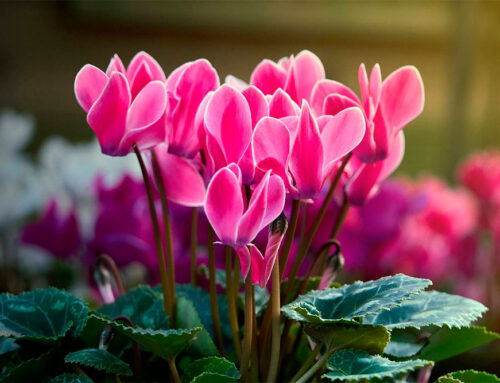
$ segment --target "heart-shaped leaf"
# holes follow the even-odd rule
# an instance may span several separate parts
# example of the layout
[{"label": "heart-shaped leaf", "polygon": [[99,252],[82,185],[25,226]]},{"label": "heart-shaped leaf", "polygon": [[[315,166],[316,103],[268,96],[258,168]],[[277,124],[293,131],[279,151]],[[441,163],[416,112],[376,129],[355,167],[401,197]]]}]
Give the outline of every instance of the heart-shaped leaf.
[{"label": "heart-shaped leaf", "polygon": [[189,349],[199,356],[210,356],[217,355],[218,351],[212,339],[207,331],[203,326],[201,319],[192,302],[184,297],[179,297],[176,302],[176,321],[177,327],[181,328],[190,329],[194,327],[201,328],[201,329],[196,338],[189,347]]},{"label": "heart-shaped leaf", "polygon": [[402,274],[381,278],[375,281],[363,282],[358,281],[350,285],[345,285],[339,288],[331,288],[319,291],[313,291],[301,296],[296,300],[282,307],[282,312],[288,317],[298,321],[316,324],[343,323],[360,323],[365,316],[384,310],[388,310],[392,307],[401,304],[401,302],[424,289],[432,283],[430,280],[410,277]]},{"label": "heart-shaped leaf", "polygon": [[371,355],[363,351],[355,350],[343,350],[333,354],[328,361],[327,365],[329,372],[325,373],[322,377],[332,381],[344,381],[348,382],[363,381],[369,381],[375,379],[386,379],[384,378],[394,379],[404,374],[426,366],[432,365],[432,362],[421,360],[413,360],[397,362],[377,355]]},{"label": "heart-shaped leaf", "polygon": [[500,383],[500,379],[496,376],[485,372],[481,372],[473,370],[465,370],[463,371],[457,371],[449,373],[441,377],[437,381],[437,383],[496,383]]},{"label": "heart-shaped leaf", "polygon": [[62,374],[55,377],[50,380],[49,383],[92,383],[91,379],[85,376],[76,374],[66,373],[67,374]]},{"label": "heart-shaped leaf", "polygon": [[159,356],[165,359],[170,359],[174,357],[188,346],[191,342],[202,329],[201,327],[197,327],[188,329],[182,329],[158,330],[139,328],[134,328],[115,321],[98,314],[91,314],[90,319],[94,322],[100,322],[101,326],[109,325],[117,331]]},{"label": "heart-shaped leaf", "polygon": [[425,346],[425,338],[421,338],[421,335],[419,331],[412,328],[402,330],[394,329],[391,333],[390,337],[390,341],[384,351],[386,355],[397,358],[409,358],[417,355],[420,350]]},{"label": "heart-shaped leaf", "polygon": [[331,325],[327,327],[323,326],[308,326],[305,330],[308,335],[316,341],[324,343],[328,349],[354,348],[372,353],[381,354],[387,345],[390,339],[390,333],[385,327],[381,326],[349,325]]},{"label": "heart-shaped leaf", "polygon": [[106,305],[99,309],[99,312],[111,318],[117,317],[121,315],[126,316],[130,319],[135,326],[153,329],[169,329],[169,324],[168,315],[164,312],[162,298],[148,286],[140,286],[120,296],[112,303]]},{"label": "heart-shaped leaf", "polygon": [[70,363],[75,363],[83,366],[90,367],[113,374],[131,376],[132,372],[128,364],[124,362],[117,357],[106,350],[93,348],[89,348],[76,351],[69,354],[65,357],[65,362]]},{"label": "heart-shaped leaf", "polygon": [[487,309],[484,305],[471,299],[435,291],[426,291],[412,297],[408,300],[402,302],[400,306],[393,307],[388,311],[381,311],[375,314],[365,316],[363,323],[377,325],[383,325],[390,329],[413,327],[418,329],[425,326],[436,326],[461,327],[470,325],[471,322],[479,318]]},{"label": "heart-shaped leaf", "polygon": [[435,361],[440,361],[484,345],[500,337],[500,335],[496,333],[488,331],[483,327],[473,327],[451,328],[443,327],[432,334],[427,343],[422,349],[418,355],[419,358]]},{"label": "heart-shaped leaf", "polygon": [[53,288],[47,288],[22,293],[16,296],[9,294],[0,294],[0,335],[19,339],[43,341],[52,341],[63,337],[68,333],[75,337],[81,332],[87,320],[88,308],[84,302],[64,291]]},{"label": "heart-shaped leaf", "polygon": [[238,381],[240,374],[235,365],[231,362],[223,358],[217,357],[206,357],[208,358],[199,359],[189,365],[186,369],[182,379],[183,383],[212,383],[216,382],[221,383],[230,383]]}]

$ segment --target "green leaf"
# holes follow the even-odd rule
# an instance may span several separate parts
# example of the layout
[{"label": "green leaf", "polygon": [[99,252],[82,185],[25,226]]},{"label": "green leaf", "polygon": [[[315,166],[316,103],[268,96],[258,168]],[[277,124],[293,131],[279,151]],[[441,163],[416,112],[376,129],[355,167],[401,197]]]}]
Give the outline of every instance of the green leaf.
[{"label": "green leaf", "polygon": [[6,337],[0,337],[0,355],[2,355],[15,350],[19,348],[19,345],[15,343],[15,339],[10,338]]},{"label": "green leaf", "polygon": [[329,372],[325,373],[322,377],[334,381],[368,381],[374,379],[383,379],[387,378],[394,379],[399,376],[426,366],[432,365],[432,362],[421,360],[413,360],[397,362],[377,355],[371,355],[363,351],[355,350],[343,350],[333,354],[328,361],[327,365]]},{"label": "green leaf", "polygon": [[182,379],[183,383],[228,383],[235,382],[240,378],[240,374],[235,365],[226,359],[218,357],[206,357],[208,358],[199,359],[189,365],[186,369]]},{"label": "green leaf", "polygon": [[124,362],[117,357],[106,350],[93,348],[89,348],[76,351],[69,354],[65,357],[65,362],[70,363],[75,363],[84,366],[89,367],[112,374],[131,376],[132,372],[128,364]]},{"label": "green leaf", "polygon": [[390,341],[384,351],[384,354],[397,358],[409,358],[416,355],[424,346],[426,342],[419,341],[420,335],[418,331],[410,328],[411,329],[401,330],[396,329],[391,332],[391,337]]},{"label": "green leaf", "polygon": [[92,380],[85,376],[76,374],[68,373],[64,374],[62,374],[55,377],[50,380],[49,383],[92,383]]},{"label": "green leaf", "polygon": [[373,314],[400,304],[404,300],[424,289],[432,283],[430,280],[410,277],[402,274],[381,278],[375,281],[363,282],[358,281],[350,285],[345,285],[339,288],[331,288],[320,291],[313,291],[301,296],[296,300],[282,307],[282,312],[288,317],[294,320],[318,324],[341,323],[359,323],[366,315]]},{"label": "green leaf", "polygon": [[12,366],[3,366],[4,368],[0,370],[0,382],[31,381],[34,376],[43,377],[49,367],[53,367],[55,363],[54,356],[54,349],[53,349],[35,357],[25,360],[20,360]]},{"label": "green leaf", "polygon": [[206,329],[204,328],[197,311],[191,301],[183,297],[178,297],[176,304],[176,323],[178,328],[190,329],[194,327],[200,328],[200,331],[195,339],[189,347],[189,351],[193,351],[199,356],[210,356],[217,355],[218,351],[212,339]]},{"label": "green leaf", "polygon": [[449,373],[441,377],[437,381],[437,383],[449,383],[454,382],[469,383],[500,383],[500,379],[496,376],[485,372],[481,372],[473,370],[465,370],[463,371],[457,371]]},{"label": "green leaf", "polygon": [[431,335],[428,342],[418,355],[419,358],[436,361],[436,362],[462,353],[486,344],[500,337],[500,335],[496,333],[488,331],[483,327],[475,327],[451,328],[443,327]]},{"label": "green leaf", "polygon": [[133,328],[118,322],[113,321],[107,318],[97,314],[92,314],[90,319],[100,321],[102,326],[109,325],[122,334],[126,336],[140,345],[161,357],[165,359],[169,359],[174,357],[188,346],[191,342],[201,330],[203,328],[199,327],[188,329],[182,329],[158,330],[139,328]]},{"label": "green leaf", "polygon": [[67,332],[76,337],[81,332],[87,320],[88,308],[84,302],[64,291],[53,288],[47,288],[22,293],[16,296],[9,294],[0,294],[0,336],[12,337],[19,339],[46,341],[55,340],[65,336]]},{"label": "green leaf", "polygon": [[381,311],[375,314],[365,316],[363,323],[377,325],[383,325],[390,329],[414,327],[418,329],[422,327],[433,325],[438,326],[459,327],[468,326],[473,321],[480,317],[487,309],[484,305],[471,299],[435,291],[427,291],[412,297],[408,300],[404,301],[400,306],[393,307],[388,311]]},{"label": "green leaf", "polygon": [[314,339],[325,344],[328,349],[353,348],[366,351],[372,353],[381,354],[390,340],[390,333],[385,327],[381,326],[349,325],[332,325],[328,326],[310,326],[306,327],[305,332]]},{"label": "green leaf", "polygon": [[120,296],[112,303],[106,305],[99,309],[99,312],[111,318],[114,318],[121,315],[126,316],[131,319],[132,323],[136,326],[146,328],[155,329],[169,329],[169,324],[168,315],[164,312],[162,298],[157,294],[148,286],[140,286]]}]

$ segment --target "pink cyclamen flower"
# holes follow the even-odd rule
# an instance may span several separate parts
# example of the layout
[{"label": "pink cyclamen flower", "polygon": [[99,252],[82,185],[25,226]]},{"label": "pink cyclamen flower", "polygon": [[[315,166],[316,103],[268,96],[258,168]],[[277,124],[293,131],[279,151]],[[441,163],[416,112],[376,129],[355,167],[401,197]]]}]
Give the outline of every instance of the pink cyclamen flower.
[{"label": "pink cyclamen flower", "polygon": [[347,177],[345,181],[344,188],[348,196],[350,204],[359,206],[364,204],[366,200],[374,196],[378,189],[380,184],[394,172],[400,164],[404,155],[405,144],[403,132],[400,132],[392,144],[387,158],[383,160],[371,163],[363,163],[355,156],[352,157],[346,168]]},{"label": "pink cyclamen flower", "polygon": [[500,193],[500,153],[493,151],[489,151],[473,155],[466,159],[463,164],[459,167],[458,176],[461,183],[475,194],[480,201],[488,203],[495,201]]},{"label": "pink cyclamen flower", "polygon": [[320,80],[313,89],[311,105],[314,112],[318,115],[333,115],[346,108],[357,106],[362,108],[366,122],[366,133],[362,141],[355,151],[356,156],[362,161],[368,163],[382,160],[388,157],[392,143],[402,129],[422,112],[424,104],[424,88],[420,74],[414,66],[404,66],[393,72],[382,82],[381,70],[378,64],[374,66],[368,79],[364,64],[361,64],[358,75],[361,92],[361,101],[353,91],[341,83],[331,80]]},{"label": "pink cyclamen flower", "polygon": [[270,60],[266,59],[259,63],[251,75],[250,84],[255,86],[261,90],[265,95],[272,95],[279,89],[283,90],[299,105],[305,100],[310,101],[312,89],[318,81],[325,78],[325,73],[323,65],[318,57],[308,50],[303,50],[296,56],[284,57],[276,63]]},{"label": "pink cyclamen flower", "polygon": [[[167,144],[159,144],[153,149],[156,155],[165,191],[166,197],[170,200],[178,204],[185,206],[202,206],[204,202],[206,190],[204,180],[201,175],[200,170],[201,166],[197,161],[192,160],[169,153]],[[150,167],[152,170],[152,163]],[[151,170],[150,174],[153,174]]]},{"label": "pink cyclamen flower", "polygon": [[51,199],[45,207],[41,216],[38,220],[25,226],[21,234],[21,242],[41,248],[58,258],[65,258],[76,255],[82,243],[78,225],[78,220],[76,214],[76,208],[73,206],[70,210],[65,213],[61,211],[57,199]]},{"label": "pink cyclamen flower", "polygon": [[252,192],[250,200],[247,205],[245,195],[242,189],[242,176],[241,171],[237,165],[232,164],[219,170],[212,179],[208,187],[205,204],[205,210],[207,218],[222,244],[232,246],[237,251],[241,263],[242,273],[245,278],[252,264],[252,283],[260,282],[262,273],[266,270],[265,259],[257,248],[251,243],[258,233],[282,213],[285,201],[285,189],[282,181],[279,176],[271,175],[270,171],[265,174]]},{"label": "pink cyclamen flower", "polygon": [[358,145],[364,134],[364,123],[363,116],[359,108],[349,108],[333,116],[324,116],[316,119],[311,112],[308,103],[304,100],[299,116],[292,116],[279,119],[268,117],[261,120],[255,130],[252,143],[257,167],[262,171],[272,170],[274,174],[280,175],[293,198],[308,199],[317,197],[326,179],[331,173],[338,161]]},{"label": "pink cyclamen flower", "polygon": [[224,85],[212,94],[208,95],[204,108],[203,131],[198,133],[205,139],[207,168],[210,174],[229,164],[234,163],[238,165],[242,173],[243,183],[247,185],[252,183],[255,172],[254,157],[251,144],[251,140],[254,127],[260,119],[268,115],[268,104],[263,94],[256,87],[250,87],[242,92],[228,85]]},{"label": "pink cyclamen flower", "polygon": [[165,139],[165,110],[167,103],[167,96],[164,83],[165,77],[161,68],[153,58],[144,52],[140,52],[132,60],[126,70],[116,54],[105,73],[93,65],[87,64],[79,71],[75,79],[74,89],[77,100],[87,114],[87,122],[97,136],[103,153],[112,156],[124,156],[132,150],[132,145],[136,144],[140,149],[150,149]]},{"label": "pink cyclamen flower", "polygon": [[214,91],[219,87],[219,79],[216,71],[207,60],[201,59],[193,62],[186,63],[173,71],[167,79],[166,84],[168,99],[166,114],[168,151],[173,154],[190,158],[194,157],[201,148],[201,144],[199,140],[198,135],[194,129],[196,116],[201,103],[205,97],[209,92]]}]

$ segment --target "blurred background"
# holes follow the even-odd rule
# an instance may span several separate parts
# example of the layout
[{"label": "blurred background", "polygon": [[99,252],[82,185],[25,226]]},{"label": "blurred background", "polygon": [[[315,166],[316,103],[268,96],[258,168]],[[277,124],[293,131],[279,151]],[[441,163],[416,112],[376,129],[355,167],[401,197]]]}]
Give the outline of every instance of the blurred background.
[{"label": "blurred background", "polygon": [[75,141],[91,139],[92,134],[73,95],[73,81],[78,70],[87,62],[104,69],[115,52],[127,63],[137,51],[145,50],[158,60],[167,73],[184,62],[201,57],[209,59],[218,70],[222,79],[230,73],[247,80],[253,68],[264,57],[275,60],[307,48],[318,55],[324,63],[327,76],[345,83],[357,91],[357,68],[362,61],[369,67],[379,62],[384,76],[403,65],[412,64],[418,67],[425,82],[426,102],[424,113],[405,131],[407,138],[407,153],[400,172],[414,174],[427,170],[451,180],[457,160],[474,149],[499,145],[500,95],[500,1],[289,1],[179,1],[115,2],[54,1],[50,2],[1,2],[0,7],[0,20],[3,30],[0,40],[0,106],[31,113],[36,117],[36,134],[28,149],[34,153],[47,136],[57,134]]},{"label": "blurred background", "polygon": [[[69,257],[82,254],[81,241],[97,246],[101,217],[99,195],[131,187],[129,179],[117,184],[123,175],[137,173],[137,166],[131,158],[115,160],[101,156],[85,117],[74,96],[73,85],[76,73],[87,62],[106,69],[112,54],[118,53],[125,64],[141,49],[157,59],[167,74],[184,62],[202,57],[208,59],[219,72],[221,80],[229,73],[248,82],[252,69],[264,58],[277,59],[308,49],[318,55],[325,67],[327,77],[344,83],[359,93],[357,74],[359,64],[363,62],[369,67],[380,62],[383,78],[402,65],[413,64],[420,70],[425,86],[426,99],[424,112],[406,128],[406,155],[396,175],[416,177],[423,173],[432,174],[446,181],[419,182],[408,187],[404,182],[395,187],[407,207],[394,218],[389,207],[394,206],[394,185],[387,185],[373,204],[377,217],[385,209],[397,230],[397,244],[388,263],[393,266],[404,251],[415,256],[417,266],[425,265],[423,274],[402,263],[399,270],[381,270],[380,273],[403,271],[418,277],[437,270],[435,260],[442,268],[433,280],[442,288],[481,300],[492,308],[487,319],[489,328],[500,329],[499,285],[493,271],[500,275],[500,244],[500,197],[492,202],[463,190],[447,190],[456,183],[457,167],[469,153],[500,146],[500,1],[215,1],[102,1],[0,2],[0,139],[0,235],[1,243],[0,272],[0,291],[19,291],[49,284],[70,289],[81,296],[92,277],[86,267],[83,280],[75,278],[87,261]],[[435,374],[457,367],[473,367],[499,373],[499,341],[490,347],[438,365]],[[22,240],[52,251],[54,259],[47,267],[47,258],[17,243],[25,224],[40,216],[39,226],[32,226],[36,238]],[[46,243],[51,234],[40,229],[55,222],[66,230],[63,235],[75,243]],[[385,238],[365,244],[361,264],[369,264],[365,255],[379,259],[378,250],[395,241]],[[440,244],[435,248],[441,258],[425,247],[423,254],[406,235],[416,233],[415,226],[425,229],[425,233],[415,237],[416,245]],[[351,227],[348,220],[344,238],[351,233],[355,245],[366,231],[365,227]],[[130,267],[123,271],[128,282],[145,280],[144,272]],[[421,200],[421,194],[426,194],[427,207],[417,212],[408,208]],[[105,174],[107,184],[100,184],[97,194],[93,188],[98,173]],[[500,185],[500,155],[493,160],[499,175],[498,180],[482,186]],[[59,215],[53,196],[69,215]],[[485,223],[483,214],[494,210],[493,219]],[[376,277],[349,266],[363,278]],[[129,202],[116,206],[120,215]],[[449,227],[459,234],[444,233]]]}]

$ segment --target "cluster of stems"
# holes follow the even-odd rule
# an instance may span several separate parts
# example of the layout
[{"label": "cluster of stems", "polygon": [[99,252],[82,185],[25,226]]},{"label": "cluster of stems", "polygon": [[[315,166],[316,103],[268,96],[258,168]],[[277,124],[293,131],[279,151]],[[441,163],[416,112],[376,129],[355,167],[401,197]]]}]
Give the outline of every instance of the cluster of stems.
[{"label": "cluster of stems", "polygon": [[[292,209],[287,231],[281,248],[280,257],[274,263],[271,276],[272,283],[270,301],[260,320],[256,317],[254,293],[250,271],[244,281],[244,307],[243,338],[240,329],[240,318],[238,314],[237,298],[241,288],[239,259],[229,245],[225,247],[226,294],[230,327],[234,345],[234,351],[239,364],[242,381],[260,381],[275,382],[279,377],[280,367],[296,349],[298,341],[289,339],[292,321],[280,316],[281,305],[290,302],[303,292],[310,278],[314,275],[321,276],[325,271],[332,246],[337,246],[336,253],[341,249],[335,239],[348,211],[347,195],[344,199],[331,231],[330,239],[314,256],[304,279],[298,288],[294,288],[299,268],[308,253],[316,233],[322,222],[351,154],[348,154],[335,174],[319,211],[308,231],[301,229],[298,250],[287,280],[281,290],[284,272],[287,265],[294,238],[297,232],[300,210],[307,207],[298,199],[292,201]],[[147,194],[156,244],[165,312],[169,317],[171,328],[175,327],[176,305],[175,288],[175,270],[170,219],[167,200],[158,162],[155,153],[151,150],[153,174],[160,197],[164,230],[164,241],[162,237],[157,212],[155,207],[151,182],[140,151],[134,147],[142,173]],[[214,232],[209,223],[207,237],[210,304],[216,345],[221,355],[225,356],[228,350],[224,349],[217,295],[214,242]],[[312,351],[307,361],[291,380],[295,382],[305,382],[324,366],[332,350],[326,350],[320,358],[321,345],[317,345]],[[190,273],[192,285],[196,285],[197,265],[197,231],[198,213],[197,208],[193,208],[191,219]],[[168,363],[174,382],[180,382],[174,359],[169,359]],[[247,198],[250,198],[250,191],[247,187]]]}]

